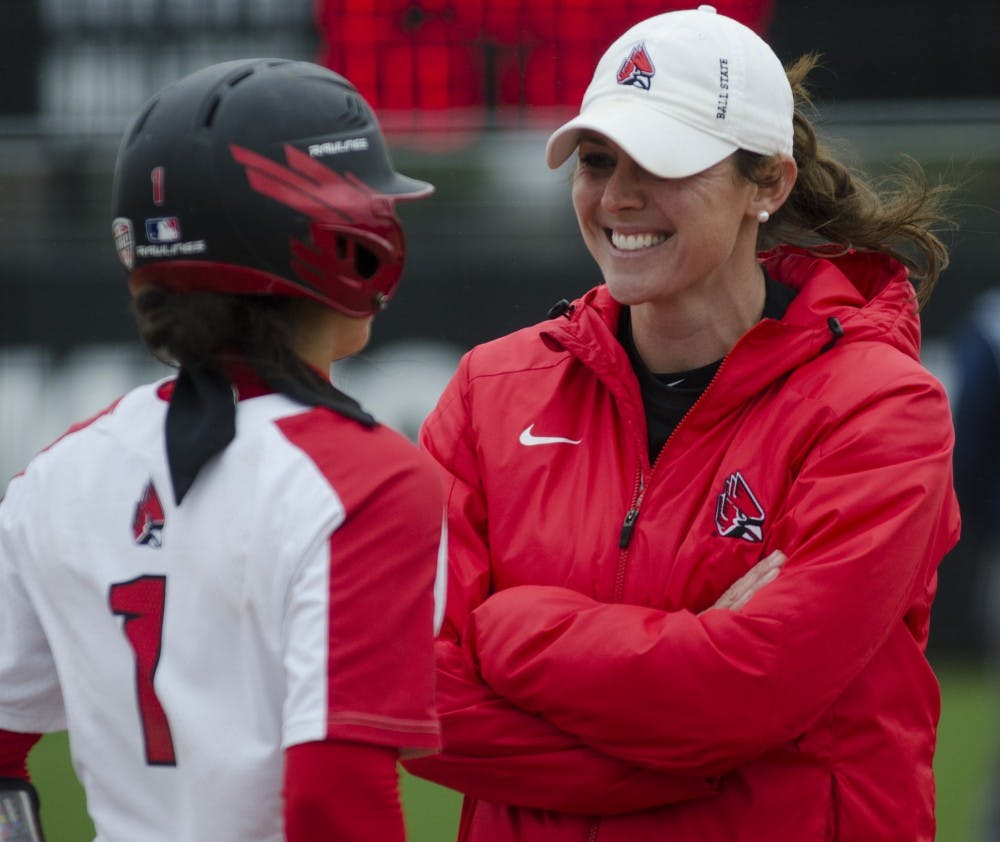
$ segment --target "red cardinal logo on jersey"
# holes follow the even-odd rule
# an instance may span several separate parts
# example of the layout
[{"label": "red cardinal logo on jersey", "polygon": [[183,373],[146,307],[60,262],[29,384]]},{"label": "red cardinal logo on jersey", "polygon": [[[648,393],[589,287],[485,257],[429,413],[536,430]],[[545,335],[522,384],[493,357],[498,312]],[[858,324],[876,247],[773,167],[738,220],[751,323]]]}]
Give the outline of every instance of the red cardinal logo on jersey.
[{"label": "red cardinal logo on jersey", "polygon": [[651,86],[651,79],[655,73],[655,69],[643,43],[639,43],[631,49],[629,54],[618,69],[617,76],[618,84],[635,86],[648,91]]},{"label": "red cardinal logo on jersey", "polygon": [[718,532],[721,536],[741,539],[753,543],[761,542],[763,538],[762,526],[765,519],[765,513],[755,496],[740,473],[735,472],[726,479],[723,492],[717,498],[715,521]]},{"label": "red cardinal logo on jersey", "polygon": [[161,534],[165,521],[164,514],[161,501],[151,479],[147,484],[136,506],[132,527],[134,540],[136,544],[157,548],[162,545]]}]

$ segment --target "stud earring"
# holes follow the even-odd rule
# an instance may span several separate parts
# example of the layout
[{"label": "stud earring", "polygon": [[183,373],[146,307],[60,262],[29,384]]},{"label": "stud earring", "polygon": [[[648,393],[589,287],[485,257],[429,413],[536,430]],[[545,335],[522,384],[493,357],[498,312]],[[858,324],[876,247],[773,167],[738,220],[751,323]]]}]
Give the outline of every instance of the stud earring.
[{"label": "stud earring", "polygon": [[768,211],[763,209],[758,212],[757,217],[758,222],[762,224],[767,222],[770,218],[770,215]]}]

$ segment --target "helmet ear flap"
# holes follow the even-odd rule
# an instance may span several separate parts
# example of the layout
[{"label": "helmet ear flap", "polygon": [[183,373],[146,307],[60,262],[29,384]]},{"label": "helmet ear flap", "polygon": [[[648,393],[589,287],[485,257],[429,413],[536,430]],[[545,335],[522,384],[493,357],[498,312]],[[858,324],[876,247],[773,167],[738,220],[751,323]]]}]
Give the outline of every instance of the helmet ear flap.
[{"label": "helmet ear flap", "polygon": [[322,291],[323,300],[331,307],[352,316],[368,316],[384,309],[392,298],[401,276],[405,257],[405,237],[401,226],[393,211],[389,216],[360,215],[349,223],[315,222],[311,224],[309,242],[294,239],[291,243],[293,273],[311,288]]}]

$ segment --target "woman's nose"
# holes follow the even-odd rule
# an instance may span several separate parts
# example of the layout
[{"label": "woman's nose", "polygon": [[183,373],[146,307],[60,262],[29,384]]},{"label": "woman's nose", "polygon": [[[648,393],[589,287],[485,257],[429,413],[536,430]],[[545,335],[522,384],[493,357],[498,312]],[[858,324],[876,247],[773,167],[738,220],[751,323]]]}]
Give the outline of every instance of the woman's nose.
[{"label": "woman's nose", "polygon": [[610,177],[605,184],[602,203],[606,210],[613,212],[640,207],[644,204],[645,199],[639,174],[636,166],[630,166],[628,162],[619,161]]}]

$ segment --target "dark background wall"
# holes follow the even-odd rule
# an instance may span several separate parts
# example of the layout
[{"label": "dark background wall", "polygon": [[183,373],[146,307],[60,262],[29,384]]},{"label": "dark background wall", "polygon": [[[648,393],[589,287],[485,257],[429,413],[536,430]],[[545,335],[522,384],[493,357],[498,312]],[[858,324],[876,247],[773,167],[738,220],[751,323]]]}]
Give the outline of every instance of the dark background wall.
[{"label": "dark background wall", "polygon": [[[171,4],[158,0],[120,4],[113,14],[86,0],[6,0],[0,35],[0,345],[42,344],[62,352],[90,342],[133,339],[122,280],[108,229],[110,173],[118,137],[128,113],[151,91],[194,66],[239,55],[276,54],[313,59],[321,45],[308,2]],[[863,168],[882,173],[903,152],[921,159],[933,175],[964,182],[957,210],[962,226],[951,238],[954,262],[924,317],[929,337],[946,336],[973,294],[994,279],[998,254],[1000,187],[1000,5],[994,0],[972,0],[963,4],[883,2],[799,2],[776,0],[767,36],[785,61],[812,49],[824,55],[824,66],[813,77],[823,130],[845,139],[847,152]],[[410,234],[411,258],[397,304],[378,323],[375,343],[411,336],[438,337],[465,346],[542,317],[552,301],[578,293],[599,279],[579,241],[569,209],[566,173],[549,173],[541,162],[546,135],[565,113],[494,108],[472,132],[442,132],[437,141],[397,136],[394,150],[398,165],[438,183],[438,194],[428,205],[403,209]]]}]

